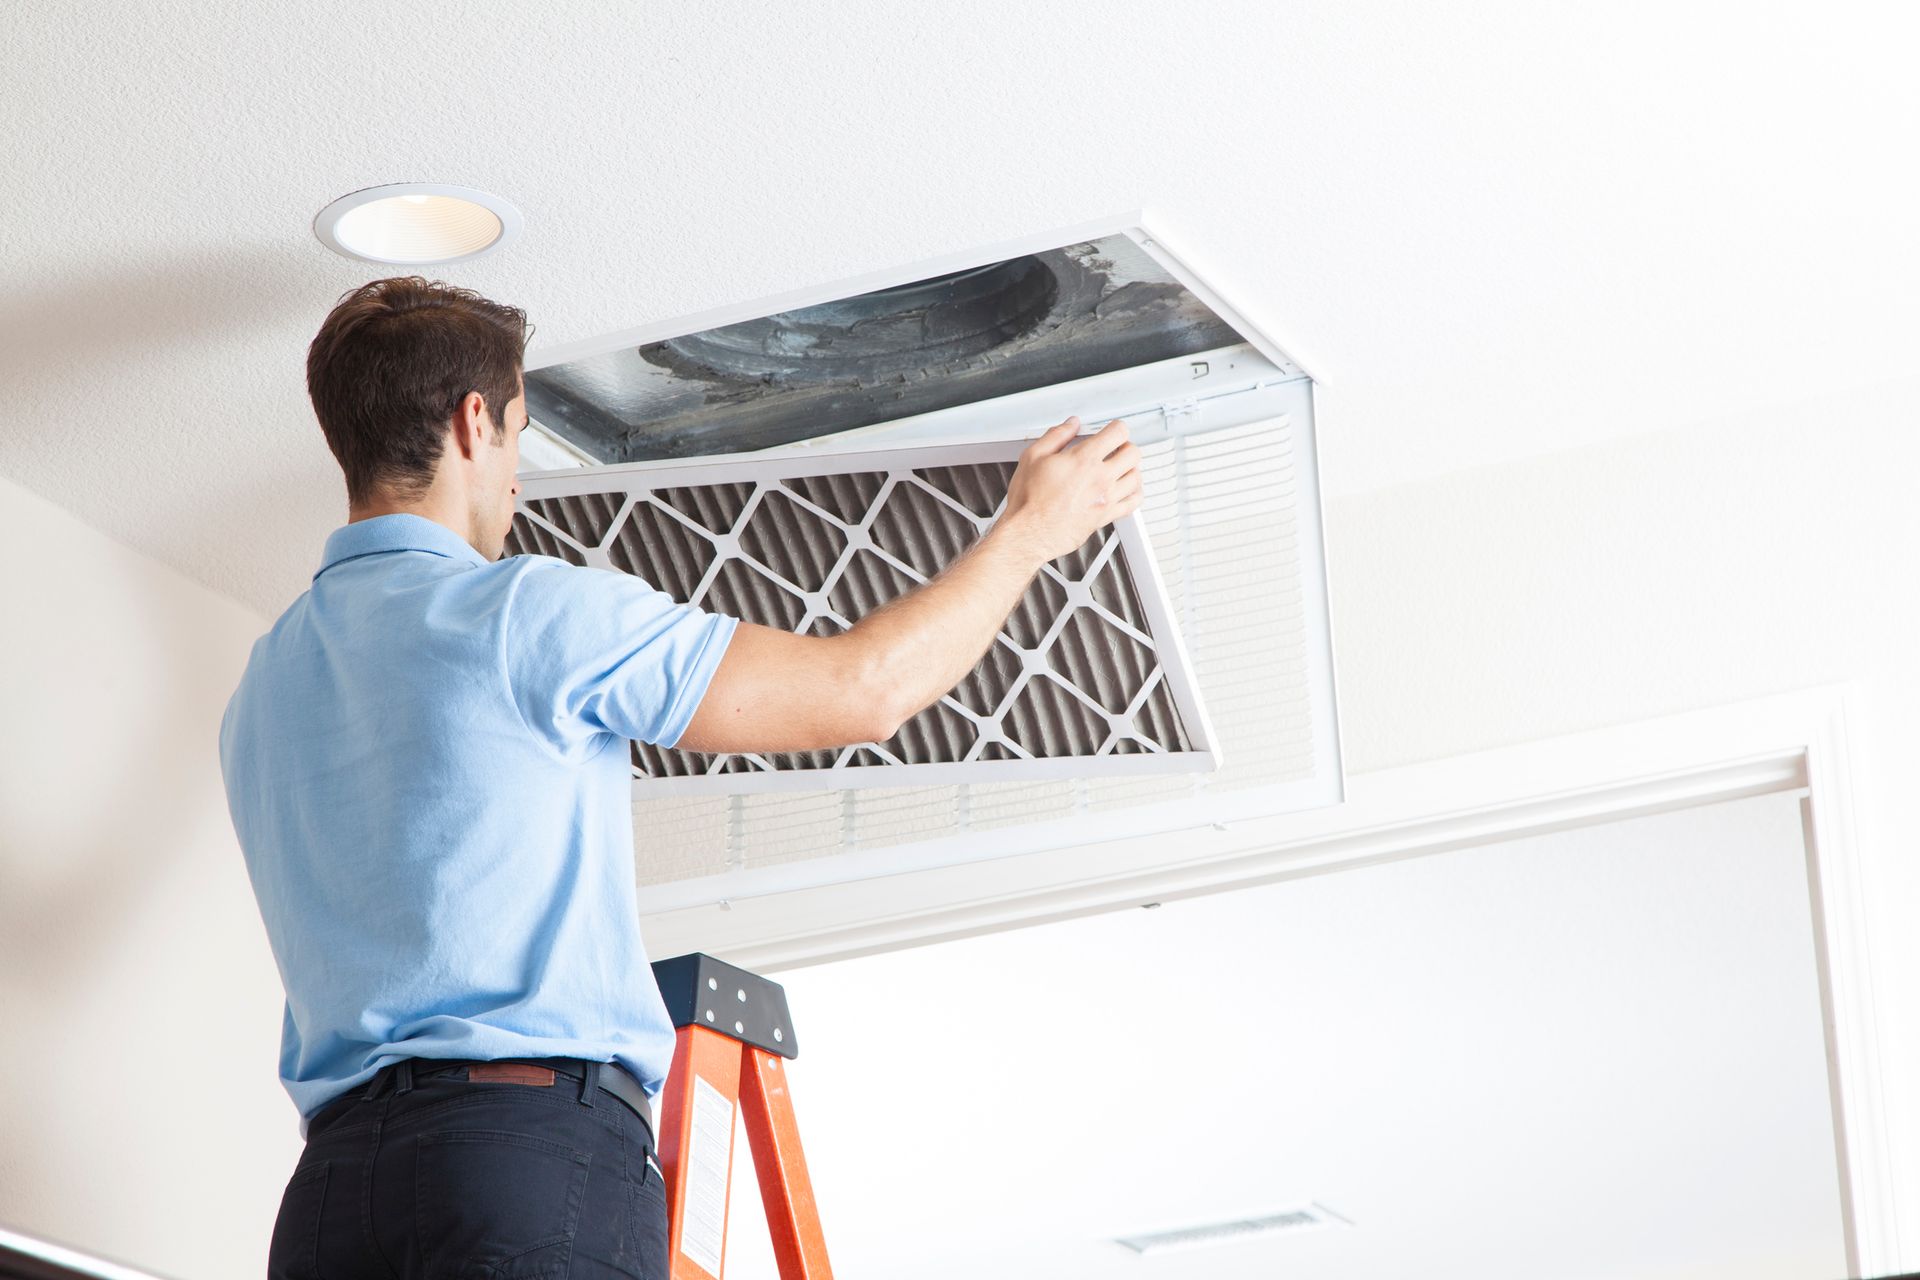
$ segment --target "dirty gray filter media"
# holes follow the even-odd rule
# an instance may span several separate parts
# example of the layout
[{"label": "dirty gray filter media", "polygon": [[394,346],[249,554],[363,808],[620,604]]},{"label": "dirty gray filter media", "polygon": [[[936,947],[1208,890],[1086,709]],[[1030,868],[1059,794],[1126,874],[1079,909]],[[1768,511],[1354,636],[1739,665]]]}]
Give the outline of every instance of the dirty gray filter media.
[{"label": "dirty gray filter media", "polygon": [[[506,553],[552,555],[579,565],[588,561],[553,529],[584,546],[603,548],[612,567],[640,577],[679,601],[784,630],[830,636],[942,570],[975,540],[1003,502],[1015,463],[987,463],[647,488],[529,500],[513,520]],[[1111,526],[1037,574],[982,660],[950,693],[903,724],[891,739],[854,748],[845,764],[859,766],[1188,751],[1191,744],[1162,671],[1124,549]],[[757,772],[762,766],[743,755],[713,756],[635,742],[631,758],[638,778]],[[775,771],[830,768],[848,749],[763,754]],[[732,534],[740,554],[725,554],[714,536]]]}]

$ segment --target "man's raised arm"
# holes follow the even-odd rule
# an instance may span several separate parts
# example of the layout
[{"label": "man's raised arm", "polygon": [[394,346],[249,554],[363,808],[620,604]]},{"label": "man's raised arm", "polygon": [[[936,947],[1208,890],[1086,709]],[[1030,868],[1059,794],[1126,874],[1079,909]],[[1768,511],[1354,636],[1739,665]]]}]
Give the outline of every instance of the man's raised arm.
[{"label": "man's raised arm", "polygon": [[901,724],[954,687],[976,665],[1042,564],[1078,548],[1097,529],[1136,510],[1142,498],[1138,451],[1119,420],[1080,440],[1078,418],[1069,418],[1030,443],[1020,456],[1002,515],[991,528],[938,576],[871,612],[839,637],[809,637],[741,621],[690,723],[674,747],[702,752],[811,750],[890,738]]}]

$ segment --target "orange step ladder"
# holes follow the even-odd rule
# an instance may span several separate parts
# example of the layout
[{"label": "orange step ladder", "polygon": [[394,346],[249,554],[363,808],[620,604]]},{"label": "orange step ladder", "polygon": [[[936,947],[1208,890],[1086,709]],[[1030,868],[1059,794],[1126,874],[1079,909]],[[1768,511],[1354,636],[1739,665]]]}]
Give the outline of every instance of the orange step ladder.
[{"label": "orange step ladder", "polygon": [[665,1179],[672,1280],[722,1280],[736,1112],[742,1113],[782,1280],[829,1280],[832,1274],[799,1134],[784,1062],[798,1055],[783,988],[779,984],[703,954],[695,953],[657,962],[652,967],[677,1035],[669,1078],[659,1101],[658,1156]]}]

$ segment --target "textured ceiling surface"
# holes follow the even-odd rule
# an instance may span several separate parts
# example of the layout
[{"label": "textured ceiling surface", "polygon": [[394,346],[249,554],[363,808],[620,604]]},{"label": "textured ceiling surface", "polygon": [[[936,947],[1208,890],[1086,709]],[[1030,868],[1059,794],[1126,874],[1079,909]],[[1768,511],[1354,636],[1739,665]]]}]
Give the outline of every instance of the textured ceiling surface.
[{"label": "textured ceiling surface", "polygon": [[127,3],[18,5],[8,14],[9,73],[1,87],[1,471],[118,538],[271,615],[305,587],[324,535],[344,517],[343,489],[303,398],[302,352],[333,298],[383,271],[327,254],[308,229],[322,205],[367,184],[416,179],[474,184],[514,200],[528,216],[523,238],[501,253],[439,274],[530,309],[537,349],[1143,207],[1183,256],[1321,379],[1322,468],[1334,495],[1913,373],[1920,365],[1920,246],[1911,223],[1920,82],[1907,64],[1920,12],[1903,6],[1254,4],[654,5],[566,0],[517,11],[470,3],[228,3],[182,9]]}]

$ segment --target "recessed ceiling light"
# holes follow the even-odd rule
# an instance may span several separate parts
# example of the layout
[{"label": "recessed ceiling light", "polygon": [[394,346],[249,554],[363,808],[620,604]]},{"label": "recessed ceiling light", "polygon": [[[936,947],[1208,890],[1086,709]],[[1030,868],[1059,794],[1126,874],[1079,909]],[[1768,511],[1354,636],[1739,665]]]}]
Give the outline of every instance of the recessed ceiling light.
[{"label": "recessed ceiling light", "polygon": [[314,219],[314,233],[324,245],[347,257],[388,265],[437,265],[470,259],[489,252],[518,233],[523,219],[517,207],[495,195],[468,187],[430,183],[402,183],[371,187],[348,194],[326,206]]}]

